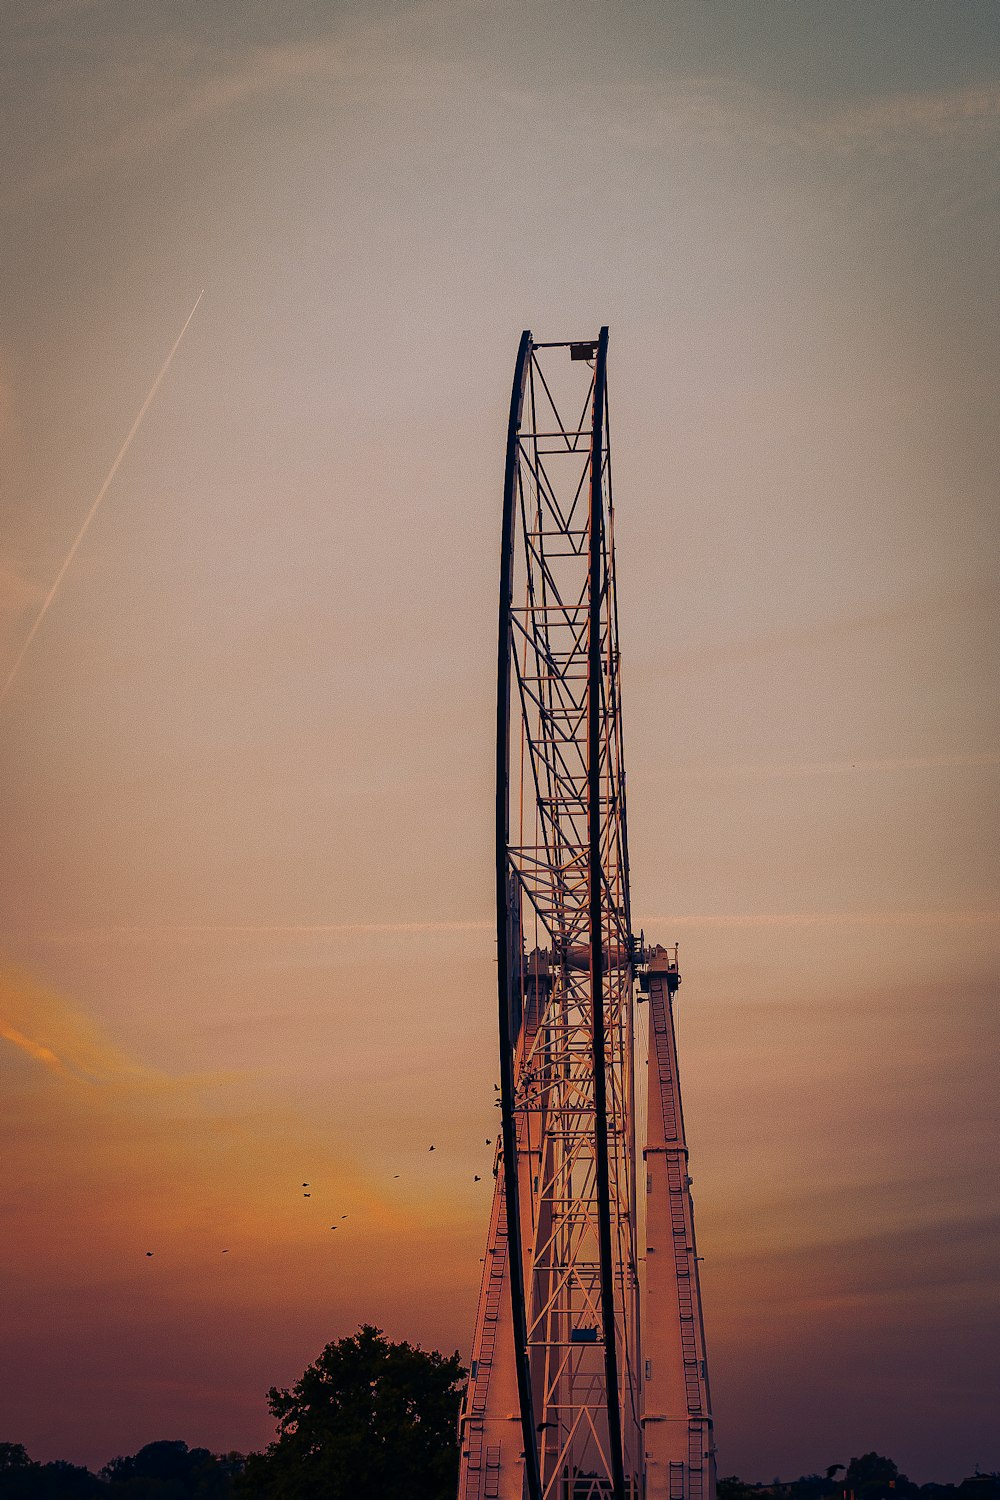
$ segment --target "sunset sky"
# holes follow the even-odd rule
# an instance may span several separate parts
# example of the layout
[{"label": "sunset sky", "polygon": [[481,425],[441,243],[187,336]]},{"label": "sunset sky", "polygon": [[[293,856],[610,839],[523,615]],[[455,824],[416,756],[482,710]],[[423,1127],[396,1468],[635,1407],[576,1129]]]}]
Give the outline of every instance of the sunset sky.
[{"label": "sunset sky", "polygon": [[145,0],[0,0],[0,250],[0,683],[8,674],[196,297],[204,299],[0,707],[0,1321],[0,1439],[94,1466],[158,1437],[246,1450],[271,1436],[263,1394],[363,1320],[436,1348],[469,1350],[490,1195],[496,1066],[491,763],[502,445],[517,337],[589,338],[608,322],[633,895],[647,937],[682,944],[679,1032],[722,1474],[789,1477],[877,1447],[920,1482],[998,1468],[997,845],[997,434],[1000,7],[992,0],[408,0],[161,3]]}]

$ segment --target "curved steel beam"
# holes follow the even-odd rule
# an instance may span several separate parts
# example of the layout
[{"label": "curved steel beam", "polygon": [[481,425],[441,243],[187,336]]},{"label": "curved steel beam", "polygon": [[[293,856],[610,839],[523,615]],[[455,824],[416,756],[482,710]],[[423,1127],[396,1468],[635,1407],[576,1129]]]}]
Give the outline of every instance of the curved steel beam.
[{"label": "curved steel beam", "polygon": [[524,1275],[520,1219],[516,1124],[514,1112],[514,1058],[517,1036],[513,1020],[512,987],[515,977],[520,990],[521,975],[511,973],[512,939],[509,869],[509,800],[513,558],[521,415],[532,346],[530,329],[522,333],[515,366],[508,425],[503,504],[497,673],[496,812],[496,877],[498,996],[501,1075],[502,1149],[508,1236],[508,1259],[515,1359],[525,1463],[527,1500],[541,1500],[541,1476],[528,1355]]},{"label": "curved steel beam", "polygon": [[609,329],[601,328],[595,364],[590,489],[588,673],[587,713],[590,964],[593,1014],[592,1029],[595,1118],[595,1175],[600,1263],[600,1283],[611,1476],[615,1500],[626,1500],[615,1321],[614,1275],[610,1197],[604,998],[603,915],[603,879],[600,768],[601,734],[603,725],[601,620],[604,578],[603,474],[605,447],[606,370]]}]

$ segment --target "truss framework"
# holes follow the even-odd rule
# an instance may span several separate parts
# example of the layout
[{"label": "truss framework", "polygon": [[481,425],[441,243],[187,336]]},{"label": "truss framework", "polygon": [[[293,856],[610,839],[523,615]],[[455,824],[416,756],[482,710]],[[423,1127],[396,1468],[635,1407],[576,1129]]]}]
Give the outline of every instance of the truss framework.
[{"label": "truss framework", "polygon": [[676,952],[631,936],[606,371],[607,329],[598,338],[574,344],[540,344],[522,335],[511,398],[505,475],[497,672],[496,875],[502,1126],[469,1381],[460,1418],[459,1500],[715,1500],[715,1457],[694,1228],[677,1063],[672,1003],[680,981]]},{"label": "truss framework", "polygon": [[607,329],[591,342],[569,346],[577,389],[559,390],[544,350],[560,348],[564,377],[566,345],[537,345],[523,335],[512,399],[507,461],[498,672],[498,907],[504,1168],[517,1370],[528,1500],[637,1495],[642,1458],[634,1156],[632,974],[607,389]]}]

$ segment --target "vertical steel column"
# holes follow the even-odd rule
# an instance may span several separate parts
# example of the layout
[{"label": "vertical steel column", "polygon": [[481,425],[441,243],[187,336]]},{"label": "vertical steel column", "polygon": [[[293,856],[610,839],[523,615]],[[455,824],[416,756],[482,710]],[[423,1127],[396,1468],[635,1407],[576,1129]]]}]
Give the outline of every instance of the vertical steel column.
[{"label": "vertical steel column", "polygon": [[601,738],[603,729],[601,610],[604,587],[604,431],[608,327],[600,330],[595,368],[590,486],[588,687],[587,709],[588,769],[589,912],[595,1119],[595,1172],[600,1263],[600,1284],[604,1348],[610,1460],[615,1500],[626,1500],[618,1373],[610,1196],[604,999],[603,880],[601,796]]},{"label": "vertical steel column", "polygon": [[[502,1137],[514,1349],[522,1431],[528,1500],[541,1500],[541,1481],[527,1345],[524,1278],[520,1215],[516,1123],[514,1115],[514,1053],[516,1041],[512,1025],[512,992],[509,857],[509,740],[511,685],[511,615],[513,576],[514,517],[519,468],[519,438],[524,392],[532,345],[530,329],[523,331],[519,345],[509,411],[503,506],[497,672],[496,816],[496,876],[498,1003],[501,1073]],[[520,991],[521,972],[515,977]]]}]

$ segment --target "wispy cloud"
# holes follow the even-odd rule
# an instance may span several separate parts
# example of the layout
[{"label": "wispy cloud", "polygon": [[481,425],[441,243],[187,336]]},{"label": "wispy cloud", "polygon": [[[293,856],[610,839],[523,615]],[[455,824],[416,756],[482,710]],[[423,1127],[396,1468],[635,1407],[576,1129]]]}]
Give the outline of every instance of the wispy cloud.
[{"label": "wispy cloud", "polygon": [[[291,42],[221,49],[199,46],[179,32],[168,33],[130,53],[127,39],[117,36],[103,65],[104,79],[97,95],[114,102],[103,123],[88,108],[84,138],[57,160],[41,165],[0,196],[0,208],[11,208],[64,189],[118,163],[139,160],[207,124],[244,109],[255,100],[289,93],[310,80],[384,80],[393,73],[401,85],[431,98],[463,91],[534,120],[541,132],[578,134],[580,116],[598,117],[605,137],[643,149],[710,142],[743,144],[816,158],[877,158],[985,146],[987,158],[1000,130],[1000,87],[987,83],[953,89],[890,93],[849,104],[807,102],[793,95],[757,88],[721,75],[681,78],[637,77],[625,91],[618,84],[563,96],[558,85],[546,93],[510,86],[501,75],[491,79],[457,56],[440,57],[419,44],[421,21],[465,9],[455,0],[427,0],[397,12],[364,14],[350,26],[341,16],[337,28]],[[70,16],[100,9],[100,0],[50,0],[29,14],[36,34]],[[960,186],[964,195],[996,190],[996,169]],[[96,92],[90,78],[81,95],[91,104]],[[63,91],[74,82],[66,74]]]},{"label": "wispy cloud", "polygon": [[[468,934],[493,934],[495,923],[484,918],[458,921],[391,921],[360,923],[328,923],[127,925],[22,931],[16,935],[26,941],[55,945],[94,944],[100,945],[257,940],[283,942],[319,938],[340,941],[377,936],[435,937]],[[703,913],[644,916],[644,925],[658,924],[669,927],[759,927],[874,926],[980,927],[1000,924],[1000,911],[983,909],[913,911],[887,910],[744,913]]]},{"label": "wispy cloud", "polygon": [[[112,1180],[124,1158],[130,1162],[129,1196],[147,1202],[166,1177],[174,1184],[175,1197],[157,1210],[163,1221],[197,1212],[209,1196],[246,1223],[278,1194],[288,1198],[298,1167],[286,1182],[288,1157],[310,1161],[310,1172],[368,1211],[374,1224],[385,1226],[393,1216],[369,1182],[343,1161],[334,1162],[329,1143],[318,1139],[315,1126],[289,1108],[246,1097],[252,1078],[168,1074],[138,1061],[111,1040],[84,1011],[19,970],[0,970],[0,1036],[19,1057],[37,1066],[37,1074],[16,1091],[7,1090],[0,1111],[6,1118],[6,1139],[19,1138],[22,1155],[58,1149],[63,1158],[60,1171],[75,1193],[101,1179],[97,1214],[127,1191]],[[267,1226],[274,1239],[302,1236],[300,1218],[288,1219],[286,1210],[281,1223]],[[214,1175],[221,1159],[240,1164],[234,1180],[227,1182]],[[247,1164],[253,1160],[259,1168],[248,1178]]]},{"label": "wispy cloud", "polygon": [[1000,85],[991,82],[950,89],[894,93],[821,114],[813,127],[818,139],[828,144],[854,150],[874,145],[884,150],[919,140],[950,141],[995,133],[1000,127]]},{"label": "wispy cloud", "polygon": [[903,756],[880,758],[858,758],[853,760],[787,762],[673,767],[655,779],[671,781],[746,779],[849,775],[853,773],[884,773],[947,769],[987,769],[1000,767],[1000,752],[971,752],[925,756]]},{"label": "wispy cloud", "polygon": [[637,86],[630,97],[618,98],[616,113],[620,129],[635,128],[641,122],[648,143],[651,123],[675,133],[726,140],[739,136],[766,147],[794,147],[804,151],[844,154],[897,152],[931,144],[988,141],[1000,128],[1000,85],[991,82],[948,89],[889,92],[849,103],[812,101],[776,90],[765,89],[726,77],[708,75],[658,83],[657,88]]},{"label": "wispy cloud", "polygon": [[374,936],[425,936],[485,932],[493,930],[493,924],[486,920],[471,919],[467,920],[412,920],[336,923],[283,923],[136,925],[73,928],[33,934],[39,940],[56,944],[178,941],[206,939],[273,939],[282,940],[314,937],[340,939],[360,938]]},{"label": "wispy cloud", "polygon": [[997,600],[997,585],[991,581],[981,581],[968,586],[886,603],[828,618],[758,633],[741,639],[695,645],[668,653],[662,671],[673,676],[757,659],[782,652],[807,650],[840,640],[891,630],[961,612],[994,607]]},{"label": "wispy cloud", "polygon": [[88,1084],[136,1084],[153,1081],[156,1075],[138,1065],[111,1044],[81,1011],[39,985],[21,970],[0,969],[0,1036],[31,1059],[62,1078]]},{"label": "wispy cloud", "polygon": [[12,210],[26,202],[55,193],[118,163],[139,159],[174,142],[195,127],[235,111],[256,96],[277,92],[305,79],[337,76],[342,64],[342,45],[332,38],[251,49],[232,59],[191,58],[190,49],[167,43],[150,52],[142,64],[122,68],[108,90],[119,97],[113,125],[56,161],[11,184],[0,198],[0,209]]},{"label": "wispy cloud", "polygon": [[49,1048],[41,1044],[0,1019],[0,1038],[4,1039],[36,1061],[64,1076],[69,1076],[69,1071],[59,1057]]},{"label": "wispy cloud", "polygon": [[[396,35],[401,20],[409,23],[456,9],[461,0],[414,0],[401,12],[362,11],[351,23],[341,14],[335,27],[304,38],[262,45],[244,45],[232,35],[224,47],[210,47],[175,29],[136,45],[121,28],[108,38],[99,88],[88,71],[80,75],[55,70],[63,97],[80,87],[80,130],[72,133],[73,148],[9,184],[0,197],[0,211],[9,211],[82,182],[117,164],[134,162],[166,148],[197,129],[239,112],[258,99],[288,94],[307,82],[343,80],[351,75],[383,82],[393,69],[405,78],[411,71],[411,59]],[[39,32],[65,19],[63,15],[102,8],[104,0],[52,0],[33,11],[30,22]],[[104,119],[93,109],[95,97],[108,102]],[[93,68],[91,49],[84,53],[89,70]],[[48,44],[62,35],[53,29]],[[60,62],[65,65],[66,49],[60,49]]]},{"label": "wispy cloud", "polygon": [[955,910],[906,911],[898,910],[834,911],[759,913],[713,913],[646,916],[642,919],[645,926],[722,928],[785,927],[910,927],[933,928],[994,926],[1000,924],[1000,911],[985,909]]},{"label": "wispy cloud", "polygon": [[50,25],[54,22],[64,22],[75,17],[109,6],[114,0],[43,0],[43,2],[23,8],[17,18],[17,22],[21,30]]}]

